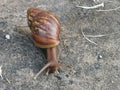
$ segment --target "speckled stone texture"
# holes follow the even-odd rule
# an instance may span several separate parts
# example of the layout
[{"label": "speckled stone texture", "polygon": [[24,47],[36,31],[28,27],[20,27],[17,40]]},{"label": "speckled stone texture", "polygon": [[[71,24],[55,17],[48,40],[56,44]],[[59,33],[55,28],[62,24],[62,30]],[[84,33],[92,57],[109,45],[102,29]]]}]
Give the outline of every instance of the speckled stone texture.
[{"label": "speckled stone texture", "polygon": [[[120,6],[120,1],[118,0],[59,0],[0,0],[0,65],[2,65],[2,71],[3,79],[0,78],[0,90],[120,90],[120,9],[113,11],[99,12],[95,10],[102,9],[111,9]],[[26,12],[29,7],[34,7],[41,8],[47,10],[56,14],[60,20],[61,24],[61,35],[60,33],[61,42],[57,49],[58,49],[58,60],[65,65],[71,67],[77,72],[73,74],[70,70],[60,67],[59,74],[51,74],[47,76],[44,71],[36,80],[33,80],[34,75],[45,65],[46,61],[45,51],[35,46],[33,43],[30,33],[24,33],[24,31],[29,31],[27,23]],[[91,6],[96,5],[103,2],[105,3],[105,7],[101,7],[97,9],[89,10],[84,9],[76,7],[76,5],[87,6]],[[84,37],[83,33],[84,31],[85,36],[89,38],[90,40],[95,42],[97,45],[90,42]],[[106,35],[101,37],[95,37],[95,35]],[[10,35],[10,39],[5,38],[6,35]],[[87,35],[92,35],[92,37],[88,37]]]}]

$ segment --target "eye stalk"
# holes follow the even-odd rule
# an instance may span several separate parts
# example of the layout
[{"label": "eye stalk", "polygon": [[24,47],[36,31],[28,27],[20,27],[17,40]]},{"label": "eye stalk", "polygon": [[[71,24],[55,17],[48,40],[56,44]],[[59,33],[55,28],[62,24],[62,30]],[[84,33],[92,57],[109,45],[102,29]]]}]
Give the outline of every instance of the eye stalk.
[{"label": "eye stalk", "polygon": [[27,10],[28,26],[30,27],[32,34],[33,40],[36,46],[40,47],[41,48],[46,48],[47,50],[47,64],[38,72],[34,78],[35,80],[38,76],[38,75],[46,69],[48,69],[49,73],[53,73],[57,71],[59,66],[58,63],[56,53],[56,47],[59,43],[60,41],[59,37],[60,31],[60,23],[56,16],[53,14],[47,11],[41,9],[35,8],[30,8]]}]

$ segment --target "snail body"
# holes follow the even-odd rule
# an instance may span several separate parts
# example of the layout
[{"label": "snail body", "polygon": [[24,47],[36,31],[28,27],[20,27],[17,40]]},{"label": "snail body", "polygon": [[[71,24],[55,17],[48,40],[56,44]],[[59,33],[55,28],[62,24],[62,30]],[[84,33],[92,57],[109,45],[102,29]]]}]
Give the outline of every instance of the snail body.
[{"label": "snail body", "polygon": [[36,79],[39,74],[47,68],[49,72],[52,72],[53,73],[57,71],[59,64],[58,66],[58,62],[56,58],[56,47],[60,42],[59,36],[60,30],[60,23],[56,16],[53,14],[47,11],[41,9],[35,8],[29,8],[27,11],[28,26],[30,27],[31,32],[35,45],[41,48],[46,48],[47,50],[47,61],[48,61],[46,65],[36,74],[35,79]]}]

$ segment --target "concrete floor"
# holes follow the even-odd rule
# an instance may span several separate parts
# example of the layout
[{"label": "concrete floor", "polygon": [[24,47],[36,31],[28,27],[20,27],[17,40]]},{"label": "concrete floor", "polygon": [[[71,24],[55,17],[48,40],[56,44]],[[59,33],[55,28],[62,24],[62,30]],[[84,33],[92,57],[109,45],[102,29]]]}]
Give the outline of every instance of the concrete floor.
[{"label": "concrete floor", "polygon": [[[0,3],[0,65],[2,65],[2,73],[4,79],[0,78],[0,90],[120,90],[120,19],[120,9],[113,11],[99,12],[95,10],[102,9],[110,9],[120,6],[120,0],[115,0],[111,3],[110,0],[98,0],[99,2],[92,0],[1,0]],[[51,74],[46,76],[44,71],[36,80],[32,79],[35,74],[43,67],[46,62],[46,58],[43,50],[42,50],[34,45],[30,34],[24,34],[17,31],[29,30],[27,26],[26,16],[26,12],[29,7],[34,7],[41,8],[48,11],[55,13],[58,17],[61,23],[61,32],[60,36],[62,41],[58,47],[58,57],[59,62],[63,63],[67,66],[69,66],[74,69],[77,73],[73,73],[69,70],[63,69],[65,68],[60,67],[59,74]],[[97,9],[89,10],[84,9],[76,7],[76,5],[87,6],[91,6],[102,3],[100,2],[105,2],[105,7],[101,7]],[[7,34],[10,35],[10,39],[6,39],[5,37]],[[87,40],[86,37],[90,39],[93,43]],[[106,35],[99,37],[94,35]],[[87,35],[92,35],[92,37],[88,37]],[[83,34],[84,31],[85,37]]]}]

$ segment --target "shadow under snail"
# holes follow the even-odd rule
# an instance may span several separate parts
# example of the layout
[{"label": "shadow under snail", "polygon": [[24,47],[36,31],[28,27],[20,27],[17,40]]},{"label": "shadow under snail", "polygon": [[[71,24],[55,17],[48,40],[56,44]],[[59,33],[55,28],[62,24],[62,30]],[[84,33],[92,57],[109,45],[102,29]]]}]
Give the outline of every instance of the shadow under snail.
[{"label": "shadow under snail", "polygon": [[58,66],[58,62],[56,58],[56,47],[59,43],[60,41],[59,37],[60,29],[60,23],[56,16],[53,14],[47,11],[41,9],[35,8],[29,8],[27,11],[28,25],[31,31],[32,37],[35,44],[37,46],[41,48],[46,48],[47,50],[47,61],[48,61],[46,65],[38,72],[34,78],[35,79],[37,78],[40,73],[46,69],[48,69],[49,74],[50,73],[54,73],[58,70],[59,64]]}]

